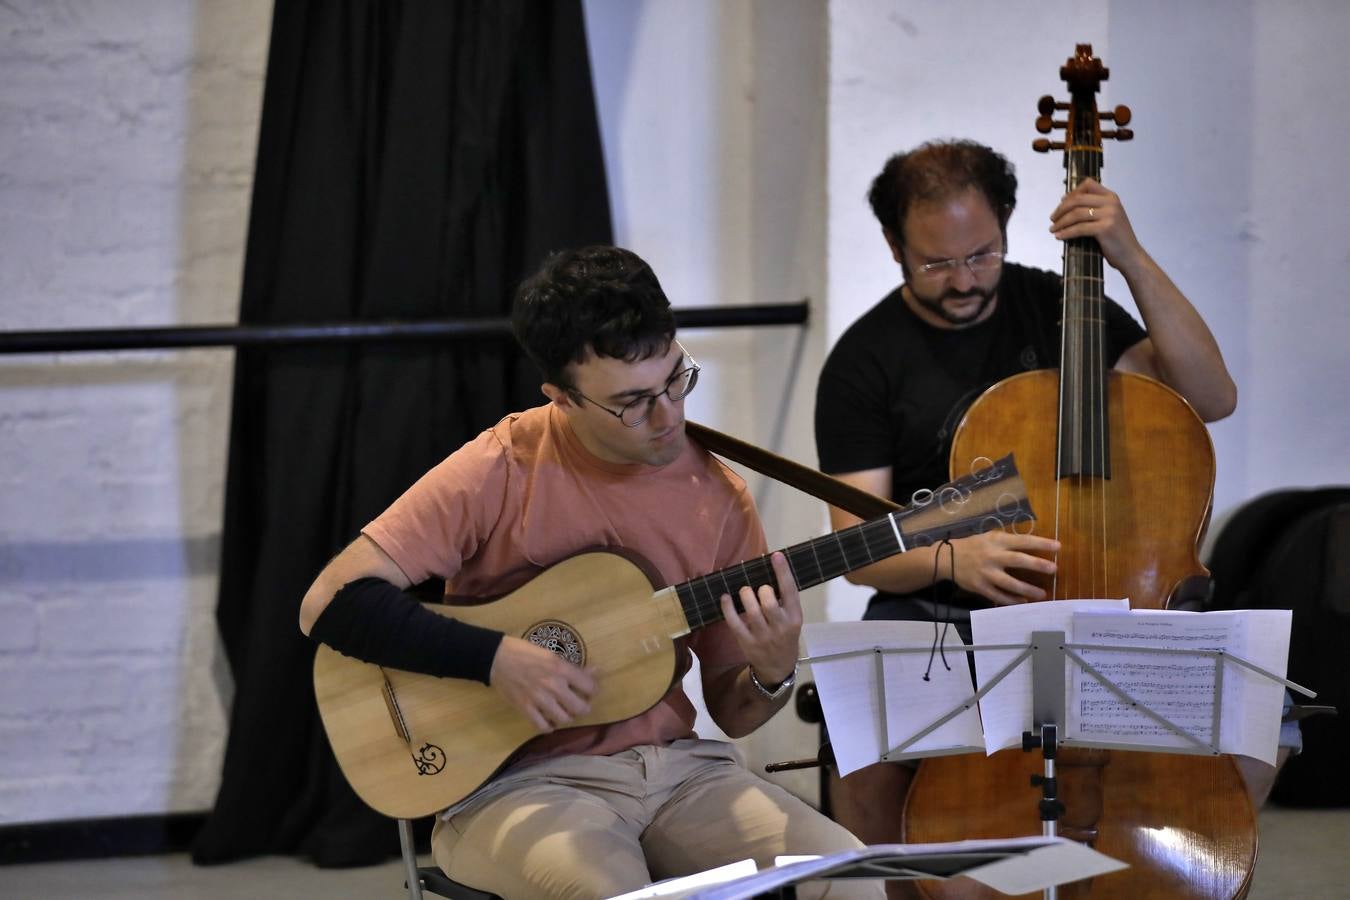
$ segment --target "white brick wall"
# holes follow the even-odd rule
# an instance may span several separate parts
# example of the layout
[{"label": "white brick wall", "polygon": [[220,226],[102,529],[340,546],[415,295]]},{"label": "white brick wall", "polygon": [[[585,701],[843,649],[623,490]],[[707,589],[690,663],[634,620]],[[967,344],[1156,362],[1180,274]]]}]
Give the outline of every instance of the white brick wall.
[{"label": "white brick wall", "polygon": [[[1212,317],[1244,396],[1237,416],[1214,429],[1220,464],[1220,508],[1276,484],[1343,481],[1350,422],[1343,396],[1328,401],[1306,384],[1344,384],[1348,372],[1344,179],[1325,178],[1325,166],[1292,165],[1307,134],[1331,128],[1326,146],[1340,146],[1347,102],[1335,47],[1350,29],[1345,3],[1329,0],[1297,6],[1250,0],[1224,22],[1247,30],[1225,42],[1192,41],[1172,61],[1220,95],[1220,107],[1169,100],[1171,69],[1157,65],[1157,34],[1206,36],[1214,18],[1181,5],[1158,27],[1159,7],[1101,0],[1064,19],[1079,23],[1042,55],[1043,25],[993,2],[976,4],[988,23],[981,66],[950,52],[949,5],[932,0],[835,0],[827,29],[811,0],[586,0],[619,239],[651,259],[677,303],[816,301],[804,352],[793,329],[697,335],[712,387],[694,395],[690,414],[811,462],[810,403],[822,347],[896,278],[861,196],[885,154],[930,135],[974,133],[1015,154],[1028,180],[1057,177],[1052,163],[1025,151],[1035,102],[1075,40],[1092,39],[1116,71],[1119,97],[1154,122],[1113,170],[1135,180],[1132,218]],[[213,619],[229,394],[229,352],[0,357],[0,823],[206,809],[214,799],[229,699]],[[222,322],[235,319],[270,10],[267,0],[8,0],[0,5],[0,329]],[[774,489],[760,494],[775,546],[820,533],[820,505]],[[820,40],[825,31],[834,69],[818,90],[775,72],[785,40]],[[812,753],[813,730],[795,727],[790,713],[743,745],[754,763]],[[1207,218],[1168,222],[1165,199],[1149,195],[1149,151],[1205,177],[1155,179]],[[1171,141],[1200,139],[1231,118],[1242,126],[1219,155]],[[828,94],[830,159],[816,114]],[[1049,191],[1028,191],[1026,228]],[[856,617],[859,591],[830,612]],[[807,599],[812,619],[823,614],[820,596]],[[1240,207],[1256,230],[1233,225]],[[829,228],[829,279],[821,230]],[[1243,292],[1215,290],[1235,278]]]},{"label": "white brick wall", "polygon": [[[214,798],[229,698],[213,622],[228,406],[229,355],[225,350],[0,358],[0,822],[206,809]],[[235,318],[270,5],[263,0],[88,2],[17,0],[0,6],[0,312],[6,329],[218,322]],[[653,260],[678,303],[784,302],[820,292],[822,133],[815,111],[797,120],[789,102],[823,82],[817,69],[769,79],[750,45],[790,39],[768,28],[783,19],[785,5],[711,0],[638,3],[588,2],[606,81],[597,91],[605,120],[619,237]],[[797,331],[769,328],[761,335],[713,331],[701,336],[701,358],[725,388],[706,397],[697,418],[732,429],[762,408],[772,429],[785,402],[776,385],[756,404],[758,358],[776,370],[795,351]],[[658,140],[624,110],[630,92],[664,105],[670,65],[687,64],[686,47],[720,42],[723,48],[697,74]],[[818,533],[823,516],[816,502],[771,491],[771,539],[780,545]],[[744,746],[754,762],[808,753],[814,732],[785,718]],[[813,379],[800,378],[790,442],[797,458],[810,459],[807,417]],[[785,27],[820,46],[821,9],[797,0]],[[754,141],[769,145],[785,126],[795,150],[766,171],[751,166]],[[783,84],[749,129],[754,82],[762,95]],[[614,68],[635,50],[640,43],[641,72]],[[805,746],[786,748],[782,729],[795,730]],[[669,137],[681,150],[651,155]]]},{"label": "white brick wall", "polygon": [[[214,611],[231,364],[229,351],[0,357],[0,823],[207,809],[215,797],[230,689],[216,643]],[[271,6],[266,0],[136,0],[69,2],[14,0],[0,6],[0,325],[4,330],[207,323],[235,320]]]}]

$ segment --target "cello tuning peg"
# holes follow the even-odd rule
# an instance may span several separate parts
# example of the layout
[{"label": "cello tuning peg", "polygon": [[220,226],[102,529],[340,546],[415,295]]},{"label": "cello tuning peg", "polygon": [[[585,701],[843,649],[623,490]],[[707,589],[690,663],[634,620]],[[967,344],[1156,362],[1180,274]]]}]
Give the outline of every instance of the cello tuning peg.
[{"label": "cello tuning peg", "polygon": [[1050,95],[1045,95],[1038,99],[1037,107],[1038,111],[1044,116],[1051,116],[1055,110],[1069,110],[1070,104],[1063,102],[1056,102],[1054,98]]},{"label": "cello tuning peg", "polygon": [[1100,136],[1104,139],[1115,139],[1119,141],[1128,141],[1133,139],[1134,135],[1132,129],[1122,128],[1102,132]]},{"label": "cello tuning peg", "polygon": [[1054,150],[1064,150],[1066,145],[1062,142],[1053,142],[1046,139],[1038,139],[1032,142],[1032,148],[1035,152],[1044,153]]},{"label": "cello tuning peg", "polygon": [[1042,134],[1047,134],[1052,130],[1054,123],[1049,115],[1040,115],[1035,121],[1035,127],[1038,132]]},{"label": "cello tuning peg", "polygon": [[1128,125],[1132,118],[1132,114],[1129,108],[1123,105],[1118,105],[1111,111],[1100,113],[1099,118],[1106,121],[1112,121],[1121,126]]}]

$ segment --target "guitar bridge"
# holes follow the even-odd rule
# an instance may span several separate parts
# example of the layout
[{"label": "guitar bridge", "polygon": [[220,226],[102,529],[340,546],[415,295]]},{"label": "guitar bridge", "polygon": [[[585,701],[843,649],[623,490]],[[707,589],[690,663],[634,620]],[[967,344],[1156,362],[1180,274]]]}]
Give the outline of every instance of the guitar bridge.
[{"label": "guitar bridge", "polygon": [[382,672],[382,694],[391,719],[398,734],[405,743],[411,743],[411,738],[407,725],[397,701],[394,689],[386,674]]}]

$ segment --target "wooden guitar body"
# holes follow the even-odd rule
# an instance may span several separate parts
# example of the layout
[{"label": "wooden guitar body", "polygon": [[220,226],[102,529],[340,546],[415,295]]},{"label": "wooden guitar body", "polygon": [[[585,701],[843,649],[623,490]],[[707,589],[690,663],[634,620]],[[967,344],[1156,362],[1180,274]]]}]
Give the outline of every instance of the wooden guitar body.
[{"label": "wooden guitar body", "polygon": [[[430,814],[462,799],[493,776],[516,750],[537,734],[528,720],[490,688],[477,682],[428,676],[382,668],[319,646],[315,662],[315,688],[322,721],[343,772],[359,796],[377,810],[394,817],[411,818]],[[618,721],[639,714],[659,702],[675,680],[677,661],[673,636],[688,631],[677,600],[655,592],[652,582],[636,563],[608,551],[580,554],[552,567],[515,592],[488,603],[472,606],[427,605],[433,611],[516,636],[535,634],[546,643],[567,632],[579,639],[560,638],[579,654],[581,665],[594,667],[599,686],[589,715],[576,722],[580,726]]]}]

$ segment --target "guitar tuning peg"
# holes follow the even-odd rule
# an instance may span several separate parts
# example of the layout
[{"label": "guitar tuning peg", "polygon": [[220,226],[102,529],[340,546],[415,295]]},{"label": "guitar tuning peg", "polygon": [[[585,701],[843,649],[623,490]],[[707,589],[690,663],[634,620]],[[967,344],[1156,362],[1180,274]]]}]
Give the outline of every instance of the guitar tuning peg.
[{"label": "guitar tuning peg", "polygon": [[1036,152],[1045,153],[1051,150],[1064,150],[1066,145],[1062,142],[1052,142],[1047,139],[1038,139],[1032,142],[1032,149]]},{"label": "guitar tuning peg", "polygon": [[1132,114],[1129,108],[1123,105],[1118,105],[1111,111],[1103,112],[1099,114],[1099,118],[1106,121],[1112,121],[1121,126],[1128,125],[1132,118]]},{"label": "guitar tuning peg", "polygon": [[1102,132],[1100,136],[1104,139],[1115,139],[1119,141],[1128,141],[1133,139],[1134,135],[1132,129],[1122,128]]}]

